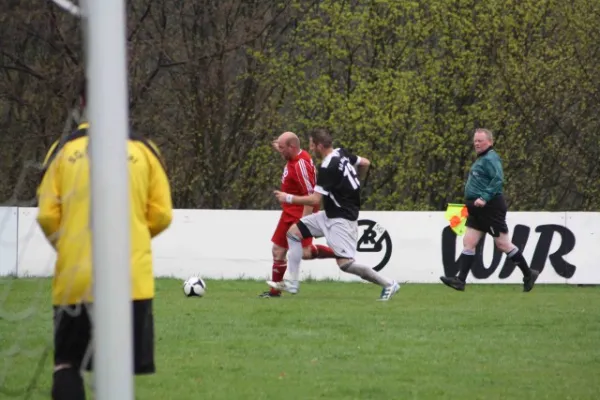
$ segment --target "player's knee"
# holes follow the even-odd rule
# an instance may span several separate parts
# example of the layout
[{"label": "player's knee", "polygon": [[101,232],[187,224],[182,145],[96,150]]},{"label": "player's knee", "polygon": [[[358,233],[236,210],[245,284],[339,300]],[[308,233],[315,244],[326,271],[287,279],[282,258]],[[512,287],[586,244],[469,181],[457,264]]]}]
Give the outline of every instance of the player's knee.
[{"label": "player's knee", "polygon": [[289,234],[289,232],[293,232],[295,236],[300,238],[300,240],[307,238],[313,237],[313,235],[311,231],[305,223],[301,220],[300,220],[292,226],[288,231]]},{"label": "player's knee", "polygon": [[355,261],[354,259],[337,259],[337,263],[339,267],[342,271],[346,272]]},{"label": "player's knee", "polygon": [[464,244],[463,247],[462,254],[470,255],[474,255],[476,252],[476,245],[468,245]]},{"label": "player's knee", "polygon": [[273,245],[272,249],[272,253],[273,259],[277,261],[281,261],[285,260],[286,253],[286,249],[282,247],[277,245]]},{"label": "player's knee", "polygon": [[52,396],[52,400],[85,400],[85,392],[83,378],[77,369],[68,364],[55,365],[54,375],[53,373]]},{"label": "player's knee", "polygon": [[463,239],[463,248],[467,250],[472,250],[474,251],[479,241],[479,236],[475,235],[468,235],[470,236],[465,235]]},{"label": "player's knee", "polygon": [[312,247],[314,246],[305,246],[307,247],[303,247],[303,259],[305,260],[309,260],[314,258],[313,248]]},{"label": "player's knee", "polygon": [[302,238],[302,235],[297,225],[298,224],[293,224],[288,230],[286,235],[288,239],[294,241],[301,242]]},{"label": "player's knee", "polygon": [[495,246],[496,244],[497,249],[504,253],[506,253],[512,250],[512,246],[509,245],[501,241],[495,241]]},{"label": "player's knee", "polygon": [[502,237],[502,236],[495,239],[495,244],[498,249],[499,250],[504,253],[508,253],[509,252],[515,248],[515,245],[511,243],[509,239],[505,237]]}]

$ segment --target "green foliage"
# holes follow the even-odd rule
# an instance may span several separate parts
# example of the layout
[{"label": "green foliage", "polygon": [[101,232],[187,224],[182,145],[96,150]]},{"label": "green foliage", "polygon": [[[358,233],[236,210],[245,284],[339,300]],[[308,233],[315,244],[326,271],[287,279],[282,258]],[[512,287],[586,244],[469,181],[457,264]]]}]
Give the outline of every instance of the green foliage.
[{"label": "green foliage", "polygon": [[[270,191],[278,186],[283,162],[274,155],[269,142],[284,130],[297,132],[306,146],[310,128],[323,124],[333,129],[337,143],[371,159],[373,167],[364,191],[365,209],[388,210],[440,210],[449,202],[461,201],[466,173],[474,157],[469,138],[475,127],[487,127],[496,133],[496,148],[504,160],[507,196],[513,210],[593,210],[599,208],[600,158],[598,44],[600,40],[600,13],[597,0],[537,1],[432,0],[427,2],[382,0],[360,1],[348,0],[249,2],[225,1],[199,8],[193,0],[174,2],[158,0],[149,5],[137,0],[129,3],[131,117],[135,129],[157,140],[167,159],[177,208],[277,208]],[[49,142],[62,131],[63,111],[72,93],[80,63],[73,55],[78,53],[78,32],[69,18],[49,10],[32,13],[25,5],[11,8],[0,31],[1,43],[7,49],[0,57],[0,117],[0,126],[9,145],[1,147],[0,195],[11,195],[24,160],[40,159]]]},{"label": "green foliage", "polygon": [[599,104],[594,92],[600,88],[593,55],[597,52],[598,24],[600,14],[592,10],[596,2],[576,1],[574,6],[548,1],[541,6],[538,2],[432,1],[425,3],[384,1],[362,2],[357,6],[334,0],[321,2],[311,10],[304,10],[304,18],[297,26],[288,47],[266,60],[278,82],[293,100],[292,106],[281,110],[289,119],[290,126],[301,131],[317,124],[327,124],[333,128],[339,142],[372,159],[374,166],[366,191],[366,207],[373,209],[443,209],[447,202],[460,200],[466,171],[473,158],[469,136],[475,127],[488,127],[496,133],[498,150],[504,159],[508,184],[507,190],[514,209],[589,209],[599,206],[593,182],[598,180],[598,121],[588,104]]}]

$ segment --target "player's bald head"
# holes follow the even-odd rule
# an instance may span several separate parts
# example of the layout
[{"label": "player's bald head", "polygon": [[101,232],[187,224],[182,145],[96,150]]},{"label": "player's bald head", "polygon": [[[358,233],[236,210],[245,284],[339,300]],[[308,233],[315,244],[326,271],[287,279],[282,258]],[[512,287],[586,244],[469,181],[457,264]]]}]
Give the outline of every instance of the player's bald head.
[{"label": "player's bald head", "polygon": [[279,140],[282,145],[291,146],[295,147],[300,148],[300,143],[299,139],[295,133],[289,131],[285,131],[287,132],[283,132],[279,137]]},{"label": "player's bald head", "polygon": [[278,146],[280,152],[284,158],[290,160],[296,157],[300,149],[300,143],[299,139],[295,133],[287,131],[281,134],[278,138]]}]

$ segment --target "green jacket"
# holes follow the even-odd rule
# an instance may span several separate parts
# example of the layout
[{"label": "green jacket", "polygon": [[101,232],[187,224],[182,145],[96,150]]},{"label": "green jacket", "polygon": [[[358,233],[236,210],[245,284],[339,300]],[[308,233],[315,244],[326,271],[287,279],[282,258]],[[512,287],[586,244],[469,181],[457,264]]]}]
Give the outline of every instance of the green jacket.
[{"label": "green jacket", "polygon": [[488,202],[496,196],[502,194],[503,188],[503,170],[502,163],[499,156],[492,147],[486,151],[478,155],[478,157],[471,167],[465,187],[465,200],[472,200],[480,198]]}]

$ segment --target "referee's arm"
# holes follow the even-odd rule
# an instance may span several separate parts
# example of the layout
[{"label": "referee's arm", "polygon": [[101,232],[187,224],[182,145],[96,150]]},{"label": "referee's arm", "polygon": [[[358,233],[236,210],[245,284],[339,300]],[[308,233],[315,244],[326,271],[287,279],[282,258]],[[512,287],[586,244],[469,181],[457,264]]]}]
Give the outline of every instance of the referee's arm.
[{"label": "referee's arm", "polygon": [[[150,172],[148,204],[146,218],[151,237],[155,237],[162,232],[171,224],[172,218],[172,201],[170,187],[166,172],[160,160],[153,154],[148,154],[148,158],[150,165]],[[157,151],[156,146],[152,147]],[[160,156],[160,153],[156,153]]]},{"label": "referee's arm", "polygon": [[58,232],[60,228],[61,218],[61,201],[60,184],[60,160],[55,159],[48,165],[44,165],[46,170],[41,183],[38,189],[38,214],[36,219],[42,231],[54,248],[58,238]]},{"label": "referee's arm", "polygon": [[487,162],[485,166],[489,174],[492,178],[488,184],[482,192],[481,198],[487,202],[491,200],[496,194],[500,193],[502,188],[503,182],[503,173],[502,169],[498,166],[491,162]]}]

